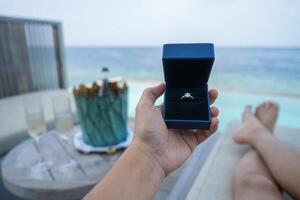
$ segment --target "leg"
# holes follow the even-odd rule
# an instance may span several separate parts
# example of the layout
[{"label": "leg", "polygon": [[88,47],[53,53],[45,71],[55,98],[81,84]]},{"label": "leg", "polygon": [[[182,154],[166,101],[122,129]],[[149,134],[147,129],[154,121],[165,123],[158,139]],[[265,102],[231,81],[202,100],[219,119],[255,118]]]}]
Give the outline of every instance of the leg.
[{"label": "leg", "polygon": [[[243,144],[250,144],[260,156],[263,160],[273,177],[280,186],[283,189],[293,196],[294,198],[299,199],[300,197],[300,192],[298,188],[300,184],[300,175],[299,171],[300,167],[300,153],[290,148],[286,145],[282,144],[272,135],[270,127],[267,127],[271,124],[262,124],[257,117],[255,117],[251,111],[251,109],[247,108],[244,113],[244,125],[242,129],[237,132],[234,136],[235,142]],[[275,108],[277,104],[267,103],[272,105],[266,106],[264,110],[259,114],[264,117],[268,115],[266,118],[272,118],[270,114],[270,109],[267,109],[268,107]],[[266,123],[271,123],[275,125],[276,118],[273,118]]]},{"label": "leg", "polygon": [[[281,193],[264,162],[255,150],[251,149],[246,153],[238,164],[235,170],[233,181],[233,193],[234,199],[282,199]],[[248,107],[243,114],[244,123],[247,119],[247,112],[252,110]],[[260,111],[255,114],[260,115]]]},{"label": "leg", "polygon": [[246,153],[240,161],[235,170],[233,181],[233,195],[234,199],[241,200],[260,199],[269,200],[283,199],[282,195],[280,191],[270,173],[268,169],[261,158],[255,151],[251,149]]}]

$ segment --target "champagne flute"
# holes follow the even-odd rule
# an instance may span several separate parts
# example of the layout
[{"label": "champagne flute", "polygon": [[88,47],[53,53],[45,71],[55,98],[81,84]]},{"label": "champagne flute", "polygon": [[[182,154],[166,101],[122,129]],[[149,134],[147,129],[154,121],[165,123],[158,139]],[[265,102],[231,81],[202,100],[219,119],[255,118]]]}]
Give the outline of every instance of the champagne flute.
[{"label": "champagne flute", "polygon": [[[62,144],[64,149],[66,145],[70,145],[70,141],[72,141],[73,127],[73,122],[71,108],[70,103],[70,99],[65,95],[59,95],[61,96],[56,96],[52,98],[53,108],[55,121],[55,125],[57,132],[58,136],[59,135],[63,142]],[[73,171],[69,168],[75,167],[76,163],[74,160],[70,160],[65,163],[62,163],[58,166],[56,166],[58,170],[59,170],[65,174],[70,176],[73,175],[68,173]]]},{"label": "champagne flute", "polygon": [[67,141],[71,138],[73,131],[73,122],[71,109],[70,104],[70,99],[65,95],[59,95],[61,96],[56,96],[52,99],[54,114],[55,122],[55,126],[57,131],[59,135],[63,140]]},{"label": "champagne flute", "polygon": [[26,120],[28,128],[28,133],[35,141],[37,145],[41,136],[45,131],[46,133],[46,128],[44,116],[43,109],[40,99],[39,99],[35,97],[29,96],[24,98],[24,107]]},{"label": "champagne flute", "polygon": [[[39,141],[42,135],[42,134],[46,132],[46,126],[44,116],[43,108],[40,99],[35,96],[27,96],[25,97],[24,98],[24,110],[29,134],[34,140],[34,144],[38,153],[40,154]],[[41,155],[41,159],[34,167],[33,165],[32,171],[33,173],[37,173],[37,169],[39,171],[43,170],[48,169]]]}]

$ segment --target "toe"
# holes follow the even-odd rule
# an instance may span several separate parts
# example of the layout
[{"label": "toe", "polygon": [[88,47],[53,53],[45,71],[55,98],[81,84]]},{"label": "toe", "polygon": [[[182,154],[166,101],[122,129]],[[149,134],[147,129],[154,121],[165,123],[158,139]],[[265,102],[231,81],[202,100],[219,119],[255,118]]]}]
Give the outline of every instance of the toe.
[{"label": "toe", "polygon": [[256,107],[255,114],[257,117],[262,110],[263,108],[264,110],[265,104],[264,102],[260,104]]},{"label": "toe", "polygon": [[260,103],[257,107],[257,108],[261,109],[264,108],[265,104],[265,102]]},{"label": "toe", "polygon": [[267,101],[266,104],[266,109],[268,109],[272,108],[272,103],[269,101]]},{"label": "toe", "polygon": [[270,102],[270,107],[277,110],[279,108],[278,104],[274,102]]},{"label": "toe", "polygon": [[275,117],[276,119],[278,117],[279,109],[279,107],[277,103],[273,102],[271,102],[271,109],[270,107],[271,111],[271,112]]},{"label": "toe", "polygon": [[245,107],[243,114],[243,120],[244,122],[248,120],[249,118],[253,117],[252,109],[251,105],[249,105]]},{"label": "toe", "polygon": [[267,102],[263,102],[263,108],[267,108]]}]

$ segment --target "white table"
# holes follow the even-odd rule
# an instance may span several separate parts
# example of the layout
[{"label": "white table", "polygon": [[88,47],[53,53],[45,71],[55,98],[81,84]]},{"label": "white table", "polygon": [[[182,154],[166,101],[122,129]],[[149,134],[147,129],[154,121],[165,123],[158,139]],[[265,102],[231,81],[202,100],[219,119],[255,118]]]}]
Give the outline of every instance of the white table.
[{"label": "white table", "polygon": [[[28,139],[17,146],[9,152],[3,160],[1,168],[3,176],[3,182],[7,189],[14,194],[20,197],[30,199],[56,200],[63,199],[80,199],[102,178],[113,165],[122,153],[121,151],[111,155],[97,154],[82,154],[77,151],[71,141],[67,144],[62,141],[56,133],[54,129],[46,133],[41,137],[38,149],[32,138]],[[54,163],[47,168],[45,167],[38,171],[33,169],[34,166],[42,160],[46,163]],[[69,165],[67,164],[71,162],[74,164]]]}]

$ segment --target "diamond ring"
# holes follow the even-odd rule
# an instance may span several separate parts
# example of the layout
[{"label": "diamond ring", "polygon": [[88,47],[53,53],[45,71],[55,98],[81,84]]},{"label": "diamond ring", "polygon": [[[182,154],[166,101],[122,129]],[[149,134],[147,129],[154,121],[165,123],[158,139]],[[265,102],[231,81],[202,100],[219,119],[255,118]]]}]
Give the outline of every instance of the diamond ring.
[{"label": "diamond ring", "polygon": [[194,100],[194,97],[190,94],[192,93],[187,92],[185,93],[184,94],[180,99],[181,100],[187,98]]}]

